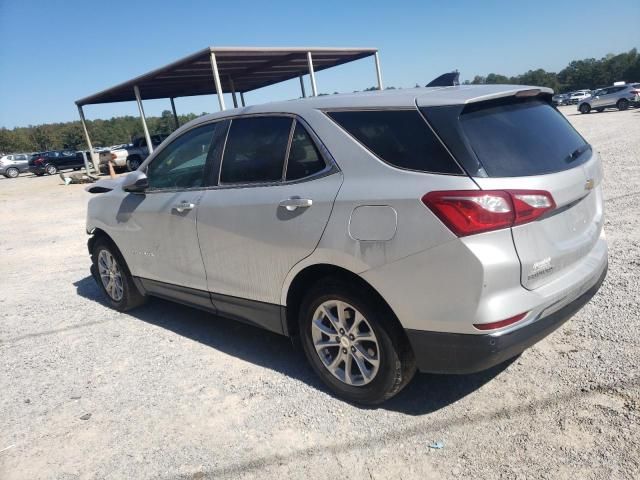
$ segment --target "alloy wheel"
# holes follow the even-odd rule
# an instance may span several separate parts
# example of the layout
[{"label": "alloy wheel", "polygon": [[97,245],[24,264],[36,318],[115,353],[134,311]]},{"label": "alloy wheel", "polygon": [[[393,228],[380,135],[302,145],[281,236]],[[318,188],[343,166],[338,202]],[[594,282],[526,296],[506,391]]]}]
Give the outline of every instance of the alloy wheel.
[{"label": "alloy wheel", "polygon": [[122,274],[117,262],[113,255],[108,250],[100,250],[98,257],[98,268],[100,277],[103,285],[107,293],[114,301],[118,302],[122,300],[124,291],[123,284]]},{"label": "alloy wheel", "polygon": [[6,170],[7,177],[14,178],[18,177],[19,173],[18,169],[14,168],[10,168]]},{"label": "alloy wheel", "polygon": [[351,386],[362,386],[371,382],[377,375],[380,365],[380,348],[375,333],[366,319],[356,308],[346,302],[335,300],[328,300],[319,305],[314,314],[311,324],[313,344],[318,355],[325,368],[335,377],[344,383]]}]

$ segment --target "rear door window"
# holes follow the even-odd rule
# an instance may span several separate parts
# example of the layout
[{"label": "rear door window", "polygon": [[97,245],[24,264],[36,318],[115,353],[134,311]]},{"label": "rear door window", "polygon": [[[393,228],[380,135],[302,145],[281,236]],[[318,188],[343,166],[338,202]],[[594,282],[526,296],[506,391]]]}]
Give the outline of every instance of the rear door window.
[{"label": "rear door window", "polygon": [[273,182],[282,180],[286,153],[293,120],[289,117],[261,117],[254,117],[233,119],[228,135],[221,166],[220,179],[220,184],[240,184]]},{"label": "rear door window", "polygon": [[300,123],[297,121],[292,138],[286,170],[286,181],[296,180],[310,176],[323,170],[326,165],[324,160],[313,141],[310,135]]},{"label": "rear door window", "polygon": [[464,110],[460,118],[462,129],[468,140],[472,149],[482,164],[489,177],[509,177],[547,174],[567,170],[587,161],[590,157],[590,147],[586,142],[560,113],[546,102],[539,100],[530,100],[508,103],[472,104]]},{"label": "rear door window", "polygon": [[446,174],[461,174],[462,171],[438,139],[417,110],[380,110],[378,111],[341,111],[327,112],[327,115],[342,127],[359,142],[379,158],[385,162],[399,168],[423,172]]}]

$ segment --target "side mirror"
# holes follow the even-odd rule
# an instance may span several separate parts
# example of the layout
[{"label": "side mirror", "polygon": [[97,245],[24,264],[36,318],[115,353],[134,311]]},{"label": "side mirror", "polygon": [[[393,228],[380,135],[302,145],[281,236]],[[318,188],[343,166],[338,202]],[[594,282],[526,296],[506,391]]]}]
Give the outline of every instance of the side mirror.
[{"label": "side mirror", "polygon": [[149,186],[147,177],[145,173],[141,171],[137,170],[130,173],[126,176],[122,185],[123,190],[128,192],[135,193],[140,193],[145,191]]}]

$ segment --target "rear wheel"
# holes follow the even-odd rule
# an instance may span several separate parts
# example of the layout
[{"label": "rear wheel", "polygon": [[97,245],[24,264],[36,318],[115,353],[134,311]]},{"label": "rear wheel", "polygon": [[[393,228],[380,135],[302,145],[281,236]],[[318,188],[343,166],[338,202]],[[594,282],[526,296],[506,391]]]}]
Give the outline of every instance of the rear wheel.
[{"label": "rear wheel", "polygon": [[629,107],[629,101],[626,99],[619,99],[616,105],[619,110],[627,110]]},{"label": "rear wheel", "polygon": [[128,158],[126,163],[128,171],[133,171],[138,169],[141,163],[141,161],[140,157],[136,156],[131,156],[133,157]]},{"label": "rear wheel", "polygon": [[141,305],[146,301],[146,297],[139,292],[133,281],[132,277],[126,264],[119,251],[112,242],[103,237],[96,240],[92,253],[92,266],[91,271],[96,281],[106,297],[112,308],[121,311],[126,311]]},{"label": "rear wheel", "polygon": [[49,175],[54,175],[58,173],[58,167],[52,164],[48,164],[45,168],[46,173]]},{"label": "rear wheel", "polygon": [[585,114],[586,114],[590,113],[591,108],[589,104],[585,103],[585,104],[580,105],[579,109],[580,113]]},{"label": "rear wheel", "polygon": [[334,393],[348,401],[366,405],[378,404],[394,396],[410,381],[416,370],[414,357],[402,333],[393,320],[393,312],[377,298],[340,280],[326,279],[315,285],[308,293],[302,303],[299,320],[302,344],[306,355],[314,370]]},{"label": "rear wheel", "polygon": [[8,167],[5,172],[5,176],[8,178],[15,178],[19,176],[19,171],[18,169],[13,167]]}]

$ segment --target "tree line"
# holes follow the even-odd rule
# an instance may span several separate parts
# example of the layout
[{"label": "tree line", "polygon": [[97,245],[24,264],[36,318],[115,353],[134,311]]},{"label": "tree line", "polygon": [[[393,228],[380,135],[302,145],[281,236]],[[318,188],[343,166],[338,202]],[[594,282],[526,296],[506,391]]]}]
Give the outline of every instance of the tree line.
[{"label": "tree line", "polygon": [[[65,149],[75,150],[88,149],[80,120],[71,122],[52,123],[25,127],[17,127],[12,129],[0,128],[0,152],[35,152]],[[125,116],[102,120],[88,120],[87,125],[93,146],[108,146],[130,142],[134,139],[144,135],[140,118],[132,116]],[[146,117],[147,124],[151,134],[169,134],[175,130],[175,121],[171,111],[165,109],[159,117]],[[199,116],[194,113],[177,116],[181,125]]]},{"label": "tree line", "polygon": [[558,72],[548,72],[543,69],[530,70],[523,74],[510,77],[496,73],[491,73],[486,76],[476,76],[465,84],[516,84],[542,86],[551,88],[556,92],[562,93],[582,89],[588,89],[592,90],[600,87],[609,86],[617,81],[640,82],[640,55],[635,48],[627,52],[616,55],[610,54],[600,59],[591,58],[571,61],[565,68]]},{"label": "tree line", "polygon": [[[591,58],[571,61],[565,68],[558,72],[548,72],[543,69],[530,70],[520,75],[510,77],[497,73],[490,73],[485,76],[476,76],[471,80],[466,80],[464,84],[517,84],[543,86],[551,88],[556,92],[564,92],[582,89],[591,89],[611,85],[616,81],[640,81],[640,55],[635,48],[628,52],[615,55],[610,54],[600,59]],[[29,152],[64,149],[87,149],[84,135],[80,121],[75,121],[14,128],[0,128],[0,152]],[[94,146],[107,146],[129,142],[144,134],[139,117],[125,116],[102,120],[86,121]],[[148,117],[147,122],[151,134],[170,134],[175,128],[174,119],[170,110],[164,110],[160,117]],[[181,125],[199,116],[195,114],[179,115]],[[364,90],[376,90],[375,86]],[[391,90],[396,87],[386,87]]]}]

